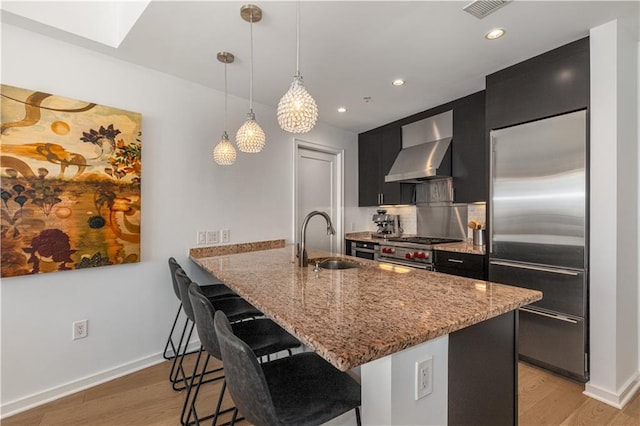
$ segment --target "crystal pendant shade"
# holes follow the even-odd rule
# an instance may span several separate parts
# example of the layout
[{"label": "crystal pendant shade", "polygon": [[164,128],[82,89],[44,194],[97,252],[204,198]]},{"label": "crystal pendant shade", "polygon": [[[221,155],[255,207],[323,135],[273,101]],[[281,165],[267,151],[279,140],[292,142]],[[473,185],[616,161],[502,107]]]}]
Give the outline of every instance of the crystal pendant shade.
[{"label": "crystal pendant shade", "polygon": [[296,75],[288,92],[283,96],[279,102],[277,110],[277,117],[280,127],[285,131],[296,134],[305,133],[309,131],[315,126],[318,116],[318,109],[315,101],[312,96],[308,93],[304,86],[301,75]]},{"label": "crystal pendant shade", "polygon": [[231,165],[235,163],[236,157],[236,151],[232,144],[229,141],[227,132],[225,131],[222,136],[221,140],[216,146],[213,151],[213,157],[215,162],[219,165]]},{"label": "crystal pendant shade", "polygon": [[256,122],[254,113],[252,111],[247,114],[247,121],[238,129],[236,136],[236,143],[240,151],[247,153],[257,153],[261,151],[265,145],[266,137],[264,132],[258,123]]}]

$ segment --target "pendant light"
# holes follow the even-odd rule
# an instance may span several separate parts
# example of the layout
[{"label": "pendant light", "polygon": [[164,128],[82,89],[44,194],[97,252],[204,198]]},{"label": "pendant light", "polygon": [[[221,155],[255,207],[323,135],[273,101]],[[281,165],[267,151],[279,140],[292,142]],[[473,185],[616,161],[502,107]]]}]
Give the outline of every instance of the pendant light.
[{"label": "pendant light", "polygon": [[225,108],[224,129],[221,140],[216,146],[213,151],[213,157],[215,162],[219,165],[232,165],[236,159],[236,150],[230,142],[228,137],[227,128],[227,64],[234,62],[234,55],[228,52],[218,52],[217,57],[218,61],[224,63],[225,98]]},{"label": "pendant light", "polygon": [[241,7],[241,17],[246,21],[250,23],[250,76],[249,111],[247,115],[247,121],[241,126],[236,135],[236,143],[240,151],[250,153],[256,153],[261,151],[265,144],[266,137],[264,132],[255,119],[255,115],[252,108],[253,86],[253,34],[252,27],[254,22],[259,22],[262,18],[262,10],[257,6],[249,4]]},{"label": "pendant light", "polygon": [[315,126],[318,115],[318,109],[315,101],[312,96],[308,93],[304,86],[299,64],[300,50],[300,1],[298,0],[296,7],[296,74],[289,90],[280,100],[277,109],[277,117],[280,127],[285,131],[296,134],[305,133],[309,131]]}]

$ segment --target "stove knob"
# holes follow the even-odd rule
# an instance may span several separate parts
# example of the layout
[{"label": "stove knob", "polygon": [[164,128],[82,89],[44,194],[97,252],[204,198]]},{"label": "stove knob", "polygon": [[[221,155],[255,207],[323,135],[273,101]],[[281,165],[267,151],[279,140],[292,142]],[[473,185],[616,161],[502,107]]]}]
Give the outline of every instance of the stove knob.
[{"label": "stove knob", "polygon": [[405,256],[406,259],[411,259],[413,258],[413,254],[411,253],[406,253]]},{"label": "stove knob", "polygon": [[420,252],[417,252],[417,251],[413,253],[413,257],[416,258],[420,258]]},{"label": "stove knob", "polygon": [[389,254],[393,254],[395,251],[395,249],[393,248],[389,248],[388,251]]},{"label": "stove knob", "polygon": [[384,253],[391,253],[391,249],[387,248],[383,248],[382,251]]},{"label": "stove knob", "polygon": [[425,259],[426,258],[426,254],[423,252],[418,252],[417,255],[417,257],[421,259]]}]

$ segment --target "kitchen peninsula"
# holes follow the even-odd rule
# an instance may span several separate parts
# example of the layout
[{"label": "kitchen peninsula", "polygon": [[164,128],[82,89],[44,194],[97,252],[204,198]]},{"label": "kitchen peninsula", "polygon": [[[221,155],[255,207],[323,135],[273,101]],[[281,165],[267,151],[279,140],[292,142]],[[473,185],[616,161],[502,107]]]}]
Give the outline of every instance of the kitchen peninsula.
[{"label": "kitchen peninsula", "polygon": [[[326,257],[325,253],[309,252],[309,267],[301,268],[297,265],[294,248],[279,240],[272,242],[248,243],[239,248],[225,246],[191,249],[190,258],[198,265],[221,280],[337,368],[344,371],[360,366],[363,424],[452,424],[471,417],[479,423],[489,419],[494,424],[516,423],[517,308],[542,299],[540,292],[346,256],[332,255],[359,264],[358,268],[314,271],[314,259]],[[432,364],[432,392],[424,398],[415,399],[415,363],[431,359]]]}]

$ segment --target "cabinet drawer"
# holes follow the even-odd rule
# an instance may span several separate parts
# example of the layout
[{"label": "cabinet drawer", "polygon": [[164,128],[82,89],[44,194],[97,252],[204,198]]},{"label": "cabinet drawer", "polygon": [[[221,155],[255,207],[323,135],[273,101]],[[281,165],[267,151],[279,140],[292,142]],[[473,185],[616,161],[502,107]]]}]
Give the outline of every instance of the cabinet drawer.
[{"label": "cabinet drawer", "polygon": [[484,256],[471,254],[441,251],[435,251],[435,270],[438,272],[478,279],[485,279],[484,269]]}]

